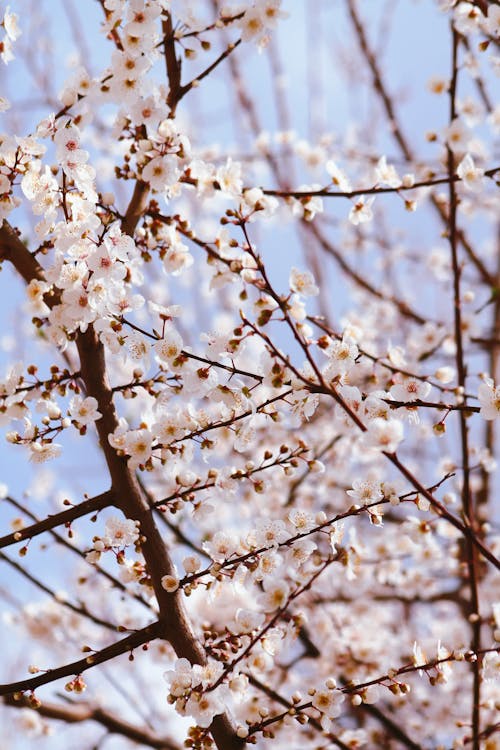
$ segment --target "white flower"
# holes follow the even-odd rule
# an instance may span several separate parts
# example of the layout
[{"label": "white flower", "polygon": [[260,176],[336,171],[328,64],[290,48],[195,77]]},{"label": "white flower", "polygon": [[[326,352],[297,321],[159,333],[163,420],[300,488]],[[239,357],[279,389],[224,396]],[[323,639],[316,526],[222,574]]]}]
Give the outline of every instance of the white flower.
[{"label": "white flower", "polygon": [[31,452],[30,459],[33,463],[42,463],[57,457],[61,454],[62,448],[59,444],[49,443],[31,442],[29,446]]},{"label": "white flower", "polygon": [[226,164],[218,168],[215,176],[221,190],[222,191],[231,195],[240,195],[242,190],[243,184],[241,176],[241,164],[238,162],[233,162],[231,158],[228,158]]},{"label": "white flower", "polygon": [[368,480],[353,480],[352,489],[347,491],[348,495],[364,504],[374,502],[378,500],[382,500],[383,496],[380,482]]},{"label": "white flower", "polygon": [[261,523],[260,523],[254,533],[255,543],[258,547],[276,547],[281,543],[287,540],[290,535],[283,521],[279,520],[267,520]]},{"label": "white flower", "polygon": [[111,547],[117,547],[122,548],[134,544],[137,540],[139,536],[139,522],[129,519],[121,518],[117,516],[113,516],[107,519],[105,526],[105,539],[103,540],[106,546]]},{"label": "white flower", "polygon": [[263,579],[263,586],[265,593],[259,597],[259,602],[266,613],[267,612],[272,612],[277,609],[282,608],[286,605],[290,591],[288,584],[283,579],[267,577]]},{"label": "white flower", "polygon": [[373,196],[367,199],[363,196],[360,196],[353,205],[348,216],[349,220],[353,225],[357,225],[371,221],[373,217],[373,212],[371,207],[374,201],[374,197]]},{"label": "white flower", "polygon": [[488,9],[486,22],[484,23],[487,33],[494,37],[498,38],[500,35],[500,6],[490,3]]},{"label": "white flower", "polygon": [[180,175],[177,165],[177,158],[171,154],[164,156],[156,156],[142,169],[142,178],[145,182],[149,183],[152,189],[159,192],[168,191],[175,185]]},{"label": "white flower", "polygon": [[76,396],[71,399],[69,407],[69,415],[80,425],[84,426],[92,424],[97,420],[101,418],[102,414],[97,409],[98,405],[97,400],[93,397],[82,398],[81,396]]},{"label": "white flower", "polygon": [[179,580],[176,576],[172,575],[164,575],[161,579],[161,584],[163,589],[170,593],[174,593],[179,587]]},{"label": "white flower", "polygon": [[491,652],[484,655],[482,666],[482,676],[485,681],[500,681],[500,654],[493,652]]},{"label": "white flower", "polygon": [[341,376],[345,376],[352,368],[355,364],[355,360],[359,353],[358,346],[350,339],[345,337],[340,341],[333,341],[324,352],[330,359],[323,370],[324,377],[329,381]]},{"label": "white flower", "polygon": [[191,663],[186,658],[176,659],[174,670],[169,670],[164,673],[164,678],[168,684],[170,694],[176,697],[183,696],[193,685],[193,671]]},{"label": "white flower", "polygon": [[468,134],[460,119],[455,118],[449,126],[444,129],[444,137],[448,146],[453,150],[464,150],[468,138]]},{"label": "white flower", "polygon": [[10,12],[10,6],[7,6],[5,11],[2,25],[3,25],[6,33],[8,37],[11,41],[16,41],[21,34],[22,33],[18,25],[18,18],[17,14]]},{"label": "white flower", "polygon": [[362,437],[362,443],[368,447],[384,451],[388,453],[392,453],[396,451],[400,443],[403,439],[403,424],[399,420],[391,419],[376,418],[369,422],[367,430]]},{"label": "white flower", "polygon": [[193,691],[185,706],[185,711],[188,715],[192,716],[198,726],[205,728],[209,727],[215,716],[224,712],[225,708],[219,689],[204,693]]},{"label": "white flower", "polygon": [[312,530],[316,525],[314,517],[309,513],[301,509],[295,509],[290,511],[288,515],[289,520],[294,526],[298,533],[306,533]]},{"label": "white flower", "polygon": [[292,291],[307,297],[310,296],[318,296],[319,290],[314,281],[313,275],[308,271],[304,271],[302,272],[295,268],[292,268],[290,273],[289,282],[289,286]]},{"label": "white flower", "polygon": [[485,420],[494,420],[500,416],[500,386],[495,386],[491,379],[488,379],[479,386],[478,393],[479,402],[481,403],[480,414]]},{"label": "white flower", "polygon": [[241,37],[243,41],[250,41],[254,39],[260,39],[264,36],[265,28],[264,21],[260,12],[254,8],[250,8],[249,10],[245,11],[244,16],[239,20],[238,25],[241,30]]},{"label": "white flower", "polygon": [[484,181],[484,170],[475,166],[474,162],[470,154],[468,152],[457,167],[457,174],[461,179],[465,187],[473,192],[480,192],[483,187]]},{"label": "white flower", "polygon": [[159,361],[166,363],[171,363],[180,356],[183,346],[183,341],[181,335],[171,326],[169,326],[165,329],[163,338],[154,344],[154,351]]},{"label": "white flower", "polygon": [[123,441],[123,449],[130,457],[128,463],[129,467],[134,469],[143,464],[151,457],[152,449],[152,435],[150,431],[144,428],[127,432]]},{"label": "white flower", "polygon": [[375,169],[377,183],[381,185],[386,185],[392,188],[397,188],[401,186],[401,180],[394,166],[387,164],[386,156],[382,156],[379,160]]},{"label": "white flower", "polygon": [[439,95],[443,93],[447,90],[449,83],[448,79],[442,76],[434,75],[433,74],[427,83],[427,87],[429,90],[431,92]]},{"label": "white flower", "polygon": [[191,555],[185,557],[182,562],[185,572],[189,575],[197,572],[201,567],[201,562],[200,558],[196,555]]},{"label": "white flower", "polygon": [[241,608],[237,610],[233,621],[228,624],[228,628],[230,632],[236,635],[244,633],[250,633],[262,627],[265,617],[263,613],[256,611]]},{"label": "white flower", "polygon": [[[271,196],[266,196],[260,188],[251,188],[243,191],[243,203],[240,207],[240,211],[250,208],[252,212],[259,212],[261,216],[266,218],[272,216],[278,208],[278,203],[277,199]],[[257,217],[253,213],[250,217],[251,222]]]},{"label": "white flower", "polygon": [[418,400],[424,400],[428,395],[432,387],[429,383],[418,380],[416,378],[406,377],[401,377],[397,379],[396,384],[391,387],[390,394],[397,402],[410,402]]},{"label": "white flower", "polygon": [[465,35],[479,31],[479,22],[483,19],[483,15],[480,9],[473,2],[459,2],[454,11],[455,17],[455,27],[461,34]]},{"label": "white flower", "polygon": [[334,161],[331,160],[326,163],[326,170],[330,176],[333,184],[338,187],[340,192],[351,192],[352,188],[350,183],[344,172],[338,167]]},{"label": "white flower", "polygon": [[235,553],[239,545],[238,539],[233,535],[223,531],[218,531],[213,536],[211,540],[203,543],[203,548],[212,559],[217,562],[222,562]]},{"label": "white flower", "polygon": [[312,699],[312,705],[319,711],[330,719],[338,717],[341,713],[341,705],[344,700],[344,696],[342,692],[336,689],[327,689],[316,691]]}]

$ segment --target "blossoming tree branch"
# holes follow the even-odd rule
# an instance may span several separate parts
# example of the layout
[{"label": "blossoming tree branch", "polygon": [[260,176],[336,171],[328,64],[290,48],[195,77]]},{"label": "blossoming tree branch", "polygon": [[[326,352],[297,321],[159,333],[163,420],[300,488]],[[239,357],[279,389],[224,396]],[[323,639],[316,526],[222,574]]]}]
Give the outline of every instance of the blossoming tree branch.
[{"label": "blossoming tree branch", "polygon": [[[500,521],[496,422],[500,416],[499,107],[494,95],[499,68],[500,3],[447,0],[397,4],[342,0],[336,3],[265,0],[223,4],[215,0],[98,0],[84,24],[79,3],[60,4],[78,58],[58,91],[54,79],[69,52],[63,34],[54,48],[36,46],[37,34],[47,34],[51,3],[38,3],[39,16],[0,6],[5,90],[0,98],[0,258],[4,301],[0,414],[3,427],[0,552],[3,659],[0,706],[11,747],[121,748],[342,748],[490,750],[500,747]],[[409,32],[405,14],[432,26],[446,67],[422,78],[419,62],[396,46],[388,59],[380,51]],[[411,57],[412,88],[396,95],[391,74]],[[411,94],[426,102],[416,124],[405,112]],[[340,89],[355,116],[346,120]]]}]

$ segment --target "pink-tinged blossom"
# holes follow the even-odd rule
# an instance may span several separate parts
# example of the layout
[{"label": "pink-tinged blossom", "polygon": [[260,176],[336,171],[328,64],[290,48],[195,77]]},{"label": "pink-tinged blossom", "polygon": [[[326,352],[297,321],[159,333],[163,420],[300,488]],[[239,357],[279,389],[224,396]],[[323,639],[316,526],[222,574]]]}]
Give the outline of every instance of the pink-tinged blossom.
[{"label": "pink-tinged blossom", "polygon": [[215,175],[215,179],[219,184],[221,191],[230,195],[239,196],[242,191],[243,183],[241,173],[241,164],[238,162],[233,162],[231,158],[228,158],[226,164],[218,168]]},{"label": "pink-tinged blossom", "polygon": [[326,164],[326,170],[330,176],[333,184],[338,188],[339,192],[344,192],[348,193],[352,191],[352,187],[350,182],[343,171],[339,168],[335,162],[330,160]]},{"label": "pink-tinged blossom", "polygon": [[149,161],[142,171],[142,177],[143,181],[148,183],[153,190],[167,194],[177,182],[180,175],[180,172],[177,166],[178,161],[176,157],[172,155],[167,155],[163,156],[157,156]]},{"label": "pink-tinged blossom", "polygon": [[105,529],[105,535],[103,539],[104,544],[108,547],[121,548],[135,544],[139,537],[139,522],[131,519],[122,518],[117,516],[112,516],[106,520]]},{"label": "pink-tinged blossom", "polygon": [[161,584],[163,589],[170,593],[174,593],[179,587],[179,580],[176,575],[166,574],[161,579]]},{"label": "pink-tinged blossom", "polygon": [[264,594],[260,595],[258,600],[262,608],[266,612],[273,612],[286,606],[290,592],[290,586],[281,578],[276,578],[266,577],[263,581]]},{"label": "pink-tinged blossom", "polygon": [[455,23],[455,27],[461,34],[465,35],[479,31],[479,25],[484,17],[479,7],[473,3],[463,1],[465,2],[459,2],[454,11]]},{"label": "pink-tinged blossom", "polygon": [[345,493],[363,505],[375,502],[383,499],[383,493],[381,489],[381,485],[379,481],[369,480],[353,480],[352,489]]},{"label": "pink-tinged blossom", "polygon": [[480,413],[483,418],[488,421],[496,419],[500,416],[500,386],[495,386],[494,382],[490,379],[486,379],[485,382],[480,385],[478,391],[478,396],[480,404]]},{"label": "pink-tinged blossom", "polygon": [[50,442],[39,442],[36,441],[29,443],[30,455],[30,461],[34,463],[43,463],[57,457],[61,454],[62,448],[60,445]]},{"label": "pink-tinged blossom", "polygon": [[316,525],[315,519],[313,515],[302,509],[294,509],[288,513],[288,518],[290,522],[295,528],[297,533],[306,533],[312,530]]},{"label": "pink-tinged blossom", "polygon": [[233,620],[227,625],[230,632],[236,635],[247,633],[249,634],[261,628],[266,618],[262,612],[240,608],[236,612]]},{"label": "pink-tinged blossom", "polygon": [[[361,391],[355,386],[343,385],[338,388],[338,392],[344,403],[348,406],[351,413],[357,414],[360,412],[363,402]],[[335,418],[344,426],[348,429],[353,429],[353,420],[349,414],[341,404],[337,404],[335,407]]]},{"label": "pink-tinged blossom", "polygon": [[254,534],[255,545],[259,548],[262,547],[272,547],[277,546],[288,539],[290,535],[284,522],[280,520],[267,520],[258,524]]},{"label": "pink-tinged blossom", "polygon": [[237,552],[239,545],[239,540],[235,535],[222,531],[218,531],[213,535],[211,539],[203,543],[203,549],[215,562],[223,562]]},{"label": "pink-tinged blossom", "polygon": [[186,432],[187,426],[181,414],[162,414],[152,427],[157,440],[161,444],[165,446],[180,439]]},{"label": "pink-tinged blossom", "polygon": [[[345,697],[343,693],[334,687],[325,686],[323,690],[315,690],[312,699],[312,705],[321,713],[321,725],[325,731],[328,731],[330,720],[338,717],[343,712],[341,707]],[[335,680],[327,680],[329,686]]]},{"label": "pink-tinged blossom", "polygon": [[266,196],[260,188],[250,188],[243,191],[243,203],[239,206],[242,213],[249,215],[249,221],[253,221],[258,217],[268,218],[275,213],[279,205],[277,199],[271,196]]},{"label": "pink-tinged blossom", "polygon": [[102,417],[102,415],[98,410],[98,401],[93,397],[82,398],[81,396],[76,396],[71,399],[69,407],[69,415],[81,426],[86,426],[94,424],[94,422]]},{"label": "pink-tinged blossom", "polygon": [[402,184],[401,180],[394,166],[387,163],[387,160],[386,156],[382,156],[379,160],[375,169],[376,181],[379,185],[394,188],[399,188]]},{"label": "pink-tinged blossom", "polygon": [[205,728],[209,727],[215,716],[224,712],[226,707],[224,702],[223,693],[226,691],[220,689],[225,687],[221,685],[220,687],[205,693],[194,691],[193,690],[185,706],[185,713],[193,718],[198,726]]},{"label": "pink-tinged blossom", "polygon": [[497,39],[500,35],[500,6],[493,3],[490,3],[488,7],[487,14],[487,20],[483,23],[487,33],[493,37]]},{"label": "pink-tinged blossom", "polygon": [[11,6],[7,6],[4,15],[2,24],[8,37],[12,42],[16,41],[22,33],[18,23],[19,19],[16,13],[11,12],[10,7]]},{"label": "pink-tinged blossom", "polygon": [[397,378],[397,382],[390,388],[390,394],[395,401],[402,402],[410,402],[418,400],[425,400],[431,391],[432,386],[425,381],[414,378],[401,376]]},{"label": "pink-tinged blossom", "polygon": [[150,430],[144,428],[127,432],[124,438],[123,445],[123,449],[129,457],[128,464],[131,469],[135,469],[144,464],[151,458],[153,437]]},{"label": "pink-tinged blossom", "polygon": [[176,659],[173,670],[169,670],[164,673],[164,677],[169,687],[170,694],[175,697],[180,697],[189,692],[191,688],[197,685],[196,679],[193,680],[193,669],[191,664],[186,658]]},{"label": "pink-tinged blossom", "polygon": [[353,204],[348,217],[350,222],[354,225],[357,225],[371,221],[373,217],[372,205],[374,201],[374,197],[366,198],[363,196],[359,196]]},{"label": "pink-tinged blossom", "polygon": [[183,347],[183,341],[181,335],[171,326],[167,326],[164,332],[163,338],[156,342],[153,347],[157,358],[161,363],[170,364],[181,355]]},{"label": "pink-tinged blossom", "polygon": [[291,270],[289,280],[289,285],[291,290],[296,293],[306,297],[313,296],[318,296],[319,290],[314,280],[312,273],[308,271],[300,271],[294,267]]},{"label": "pink-tinged blossom", "polygon": [[260,50],[267,45],[269,41],[269,32],[276,27],[277,21],[281,18],[286,18],[287,14],[281,10],[281,0],[256,0],[255,4],[244,12],[243,17],[236,22],[241,32],[241,37],[243,41],[253,41],[257,43]]},{"label": "pink-tinged blossom", "polygon": [[484,186],[484,170],[475,166],[474,161],[471,155],[468,152],[457,167],[457,174],[466,188],[473,192],[480,192]]},{"label": "pink-tinged blossom", "polygon": [[388,419],[376,418],[368,423],[368,430],[362,435],[362,444],[367,447],[383,451],[388,453],[392,453],[396,451],[404,436],[403,431],[403,425],[401,421],[394,419]]}]

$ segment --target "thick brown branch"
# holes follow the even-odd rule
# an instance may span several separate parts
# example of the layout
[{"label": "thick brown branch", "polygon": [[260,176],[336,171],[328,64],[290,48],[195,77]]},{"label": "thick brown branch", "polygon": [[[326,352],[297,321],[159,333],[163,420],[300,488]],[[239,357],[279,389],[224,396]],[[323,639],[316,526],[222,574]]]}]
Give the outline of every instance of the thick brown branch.
[{"label": "thick brown branch", "polygon": [[44,280],[44,274],[43,269],[34,256],[29,251],[16,232],[5,219],[0,229],[0,261],[7,260],[12,263],[27,284],[34,279]]},{"label": "thick brown branch", "polygon": [[0,549],[19,542],[34,538],[45,531],[50,530],[62,525],[69,524],[75,520],[85,515],[101,510],[106,507],[116,504],[114,494],[111,490],[87,500],[66,510],[56,514],[50,515],[41,521],[7,535],[0,537]]}]

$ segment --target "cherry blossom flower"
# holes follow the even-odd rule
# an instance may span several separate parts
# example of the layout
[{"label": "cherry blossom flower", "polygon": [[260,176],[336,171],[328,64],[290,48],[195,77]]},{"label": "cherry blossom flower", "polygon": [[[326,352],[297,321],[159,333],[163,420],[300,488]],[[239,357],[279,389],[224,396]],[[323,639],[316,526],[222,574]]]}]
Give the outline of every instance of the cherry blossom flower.
[{"label": "cherry blossom flower", "polygon": [[231,632],[236,635],[244,633],[251,633],[262,627],[265,617],[263,613],[257,611],[244,609],[241,608],[236,611],[233,622],[228,624],[228,627]]},{"label": "cherry blossom flower", "polygon": [[371,480],[354,480],[352,486],[352,490],[347,490],[347,494],[364,505],[383,499],[383,491],[382,493],[380,482]]},{"label": "cherry blossom flower", "polygon": [[371,207],[374,201],[374,196],[367,198],[364,196],[360,196],[356,200],[351,209],[349,215],[349,220],[353,225],[357,225],[371,221],[373,217],[373,212]]},{"label": "cherry blossom flower", "polygon": [[481,416],[486,420],[494,420],[500,416],[500,387],[495,385],[491,379],[486,379],[485,382],[480,385],[478,391],[478,396],[481,407],[480,412]]},{"label": "cherry blossom flower", "polygon": [[123,449],[129,457],[128,462],[130,468],[134,469],[144,464],[151,458],[152,452],[152,446],[153,436],[150,430],[143,428],[136,430],[130,431],[125,434],[123,441]]},{"label": "cherry blossom flower", "polygon": [[272,612],[285,606],[290,593],[290,589],[287,583],[281,579],[266,577],[263,581],[263,586],[265,593],[260,596],[259,601],[262,607],[265,612]]},{"label": "cherry blossom flower", "polygon": [[317,285],[315,284],[313,275],[308,271],[300,271],[296,268],[292,268],[290,273],[289,284],[291,290],[303,296],[309,297],[310,296],[317,296],[319,292]]},{"label": "cherry blossom flower", "polygon": [[344,192],[348,193],[351,192],[352,188],[351,184],[346,176],[342,170],[338,167],[334,161],[331,160],[326,163],[326,169],[331,178],[333,184],[338,187],[340,192]]},{"label": "cherry blossom flower", "polygon": [[198,684],[194,677],[191,663],[186,658],[176,659],[173,670],[169,670],[164,673],[164,678],[169,686],[169,690],[170,694],[176,697],[180,697],[186,694],[190,689]]},{"label": "cherry blossom flower", "polygon": [[185,706],[185,712],[193,718],[198,726],[205,728],[210,726],[215,716],[224,712],[225,708],[223,692],[220,688],[204,693],[193,690]]},{"label": "cherry blossom flower", "polygon": [[390,395],[397,401],[410,402],[418,400],[425,400],[431,391],[432,386],[426,382],[415,378],[407,377],[398,377],[397,383],[390,388]]},{"label": "cherry blossom flower", "polygon": [[153,347],[156,355],[159,361],[170,364],[181,355],[183,344],[182,338],[178,332],[171,326],[167,326],[164,332],[163,338],[156,342]]},{"label": "cherry blossom flower", "polygon": [[46,442],[42,443],[37,441],[29,443],[30,455],[30,460],[34,463],[43,463],[57,457],[61,454],[62,448],[60,445],[50,442]]},{"label": "cherry blossom flower", "polygon": [[393,419],[385,419],[378,417],[368,422],[368,430],[363,434],[362,439],[363,445],[390,453],[395,452],[403,439],[403,425],[399,420]]},{"label": "cherry blossom flower", "polygon": [[139,534],[139,522],[130,519],[126,519],[116,516],[112,516],[106,520],[104,541],[107,546],[122,548],[134,544],[138,540]]},{"label": "cherry blossom flower", "polygon": [[92,425],[97,420],[103,416],[98,410],[98,401],[93,397],[82,398],[81,396],[76,396],[71,399],[69,407],[69,414],[79,425],[84,426]]},{"label": "cherry blossom flower", "polygon": [[470,154],[468,152],[457,167],[457,174],[461,179],[465,187],[473,192],[479,192],[482,190],[484,182],[484,170],[475,166],[474,162]]},{"label": "cherry blossom flower", "polygon": [[219,531],[214,534],[210,540],[203,543],[203,548],[215,562],[222,562],[226,559],[228,559],[238,550],[239,542],[235,536],[222,531]]},{"label": "cherry blossom flower", "polygon": [[179,587],[179,580],[176,576],[172,575],[166,575],[161,578],[161,584],[164,589],[169,593],[174,593]]},{"label": "cherry blossom flower", "polygon": [[10,11],[10,6],[7,6],[4,15],[2,24],[6,32],[9,39],[14,42],[18,39],[22,32],[21,31],[18,24],[19,19],[17,14]]},{"label": "cherry blossom flower", "polygon": [[180,175],[180,172],[177,166],[178,159],[172,155],[157,156],[150,160],[146,166],[142,169],[142,179],[150,184],[152,189],[167,194],[176,183]]},{"label": "cherry blossom flower", "polygon": [[243,184],[241,173],[242,169],[241,164],[237,162],[233,162],[231,158],[228,158],[226,164],[218,168],[215,174],[215,178],[219,184],[222,191],[230,195],[238,196],[241,195]]},{"label": "cherry blossom flower", "polygon": [[386,185],[392,188],[396,188],[401,187],[402,183],[396,170],[393,165],[387,164],[387,160],[386,156],[382,156],[378,162],[375,171],[377,184]]},{"label": "cherry blossom flower", "polygon": [[[343,693],[333,687],[326,687],[325,689],[319,690],[315,690],[312,700],[312,705],[322,714],[321,721],[324,730],[327,731],[329,722],[324,722],[323,719],[331,720],[338,717],[342,711],[341,706],[345,698]],[[328,683],[335,683],[329,679]]]}]

